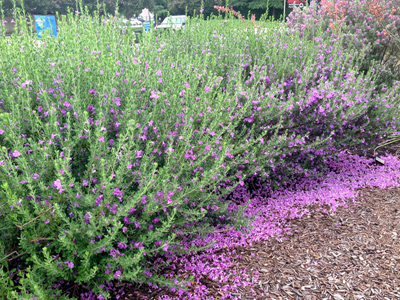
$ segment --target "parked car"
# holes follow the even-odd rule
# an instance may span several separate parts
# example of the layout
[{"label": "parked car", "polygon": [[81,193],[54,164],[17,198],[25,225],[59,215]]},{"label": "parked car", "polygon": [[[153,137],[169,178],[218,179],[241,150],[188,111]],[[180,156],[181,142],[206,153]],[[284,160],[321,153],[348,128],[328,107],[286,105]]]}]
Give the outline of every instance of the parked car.
[{"label": "parked car", "polygon": [[164,19],[160,25],[157,25],[156,29],[158,30],[175,29],[182,29],[185,25],[185,24],[187,17],[184,15],[178,15],[176,16],[170,16]]},{"label": "parked car", "polygon": [[142,26],[142,22],[140,21],[136,18],[131,18],[130,20],[131,26],[136,26],[134,27],[141,26]]}]

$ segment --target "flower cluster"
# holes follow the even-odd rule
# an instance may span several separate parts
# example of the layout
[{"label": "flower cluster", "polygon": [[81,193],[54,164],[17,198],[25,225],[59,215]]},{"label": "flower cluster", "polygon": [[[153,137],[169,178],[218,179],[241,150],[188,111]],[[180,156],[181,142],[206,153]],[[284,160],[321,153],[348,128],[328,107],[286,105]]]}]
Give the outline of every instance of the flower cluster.
[{"label": "flower cluster", "polygon": [[214,6],[214,8],[223,12],[226,12],[231,13],[242,21],[245,22],[245,17],[231,8],[227,8],[222,6],[216,6],[218,5]]}]

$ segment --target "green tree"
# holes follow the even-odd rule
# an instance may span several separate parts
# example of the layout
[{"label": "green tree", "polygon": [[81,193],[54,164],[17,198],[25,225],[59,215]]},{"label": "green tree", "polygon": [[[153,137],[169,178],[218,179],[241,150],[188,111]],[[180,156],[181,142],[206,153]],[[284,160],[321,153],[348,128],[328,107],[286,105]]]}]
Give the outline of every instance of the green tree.
[{"label": "green tree", "polygon": [[24,3],[21,2],[23,1],[17,0],[15,2],[11,0],[3,0],[2,6],[6,14],[7,15],[11,15],[14,9],[14,7],[19,7],[20,9],[23,5],[27,12],[34,14],[44,14],[53,13],[52,9],[54,6],[54,4],[52,0],[34,0],[24,1]]},{"label": "green tree", "polygon": [[249,9],[254,10],[265,10],[268,8],[272,8],[272,15],[275,20],[276,16],[276,9],[283,9],[284,5],[284,0],[253,0],[249,2]]},{"label": "green tree", "polygon": [[168,10],[168,1],[166,0],[155,0],[155,4],[152,11],[153,11],[154,14],[160,17],[165,17],[167,16],[169,11]]},{"label": "green tree", "polygon": [[285,0],[231,0],[230,3],[235,10],[240,11],[243,15],[247,15],[248,12],[255,13],[259,15],[265,13],[266,10],[272,8],[272,15],[275,20],[276,16],[276,10],[279,9],[283,9],[284,1]]},{"label": "green tree", "polygon": [[[169,2],[168,7],[169,10],[171,14],[185,14],[186,10],[186,8],[189,15],[193,15],[194,13],[198,14],[201,10],[202,0],[174,0]],[[223,5],[227,2],[224,0],[203,0],[203,10],[204,8],[203,14],[208,15],[212,13],[216,13],[216,10],[214,8],[215,5],[220,5],[225,6]]]}]

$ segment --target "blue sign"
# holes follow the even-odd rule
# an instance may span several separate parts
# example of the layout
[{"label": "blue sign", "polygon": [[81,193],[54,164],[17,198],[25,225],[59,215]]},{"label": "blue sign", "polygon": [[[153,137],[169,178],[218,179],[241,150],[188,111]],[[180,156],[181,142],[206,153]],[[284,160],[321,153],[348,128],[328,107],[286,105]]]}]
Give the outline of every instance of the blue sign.
[{"label": "blue sign", "polygon": [[50,29],[50,36],[51,36],[57,37],[57,32],[56,21],[55,16],[45,16],[35,15],[34,17],[37,34],[37,38],[42,38],[45,30]]},{"label": "blue sign", "polygon": [[149,32],[151,27],[150,22],[145,22],[144,28],[145,26],[145,32]]}]

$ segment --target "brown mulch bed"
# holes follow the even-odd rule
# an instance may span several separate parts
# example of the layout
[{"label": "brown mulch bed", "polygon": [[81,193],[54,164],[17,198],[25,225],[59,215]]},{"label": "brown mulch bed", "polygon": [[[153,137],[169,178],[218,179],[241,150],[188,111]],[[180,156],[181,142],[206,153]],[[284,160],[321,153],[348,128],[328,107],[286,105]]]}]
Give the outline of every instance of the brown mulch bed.
[{"label": "brown mulch bed", "polygon": [[[235,270],[247,268],[251,279],[255,284],[250,288],[243,289],[233,295],[243,300],[294,299],[321,300],[326,299],[340,300],[357,299],[400,299],[400,189],[396,188],[387,190],[366,188],[360,191],[356,206],[350,200],[347,208],[339,207],[334,214],[330,215],[315,211],[308,217],[291,221],[291,235],[286,235],[278,239],[270,239],[266,242],[254,244],[250,247],[236,248],[237,252],[243,257],[236,261]],[[151,296],[144,286],[134,285],[126,289],[126,295],[130,295],[129,299],[143,299],[133,294],[145,295],[151,300],[169,292],[153,292]],[[216,299],[221,299],[222,293],[216,292],[217,282],[208,279],[203,282]],[[400,144],[394,144],[378,150],[378,155],[382,156],[386,153],[399,154]],[[254,271],[258,271],[258,280],[254,275]],[[372,150],[365,155],[372,157]]]},{"label": "brown mulch bed", "polygon": [[[251,291],[247,288],[233,294],[241,299],[255,299],[259,300],[276,299],[306,299],[310,300],[331,299],[335,300],[362,299],[400,299],[400,188],[386,190],[378,189],[362,189],[356,206],[350,202],[348,208],[340,207],[334,214],[330,215],[315,211],[310,217],[292,220],[292,234],[285,236],[279,240],[270,239],[265,243],[254,244],[251,248],[237,248],[243,259],[236,260],[236,269],[248,268],[251,275],[257,269],[259,278]],[[204,282],[211,291],[215,290],[217,283],[209,280]],[[131,287],[142,295],[151,296],[142,288],[138,289]],[[128,289],[125,294],[131,294],[131,299],[139,299]],[[149,299],[164,294],[156,291]],[[222,293],[212,295],[217,299],[221,299]]]},{"label": "brown mulch bed", "polygon": [[244,257],[243,263],[238,261],[241,267],[250,267],[254,270],[258,270],[260,277],[258,284],[254,289],[257,295],[252,297],[246,290],[242,292],[241,299],[332,299],[336,300],[345,299],[400,299],[400,189],[378,190],[371,190],[367,189],[362,191],[364,200],[355,206],[349,202],[349,208],[339,208],[332,216],[316,212],[310,217],[292,221],[292,235],[280,241],[271,239],[265,244],[253,245],[253,249],[241,249]]}]

